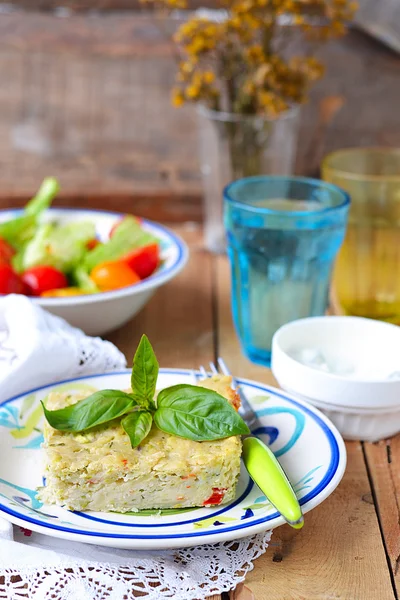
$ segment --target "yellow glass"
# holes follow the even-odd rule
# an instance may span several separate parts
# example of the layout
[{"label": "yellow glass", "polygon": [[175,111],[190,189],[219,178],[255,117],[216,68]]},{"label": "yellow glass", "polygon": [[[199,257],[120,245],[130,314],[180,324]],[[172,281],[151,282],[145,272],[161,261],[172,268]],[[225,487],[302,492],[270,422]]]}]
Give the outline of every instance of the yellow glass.
[{"label": "yellow glass", "polygon": [[378,148],[357,148],[337,151],[327,156],[322,163],[322,176],[324,180],[335,184],[348,192],[351,198],[351,203],[346,238],[338,256],[333,279],[336,296],[345,314],[355,315],[378,319],[400,324],[400,149]]}]

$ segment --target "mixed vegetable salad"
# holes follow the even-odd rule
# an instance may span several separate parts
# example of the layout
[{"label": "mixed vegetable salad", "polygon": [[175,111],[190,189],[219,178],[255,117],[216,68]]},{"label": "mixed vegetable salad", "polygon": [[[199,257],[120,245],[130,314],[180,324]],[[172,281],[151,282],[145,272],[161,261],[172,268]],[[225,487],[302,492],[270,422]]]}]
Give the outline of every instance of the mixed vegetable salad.
[{"label": "mixed vegetable salad", "polygon": [[53,178],[46,178],[34,198],[29,201],[20,215],[9,221],[0,223],[0,294],[14,293],[45,297],[59,297],[98,293],[117,289],[135,284],[153,274],[160,265],[160,247],[158,239],[142,227],[140,218],[128,215],[124,216],[111,230],[107,240],[101,242],[97,237],[94,223],[88,220],[63,224],[56,221],[42,221],[43,214],[48,209],[59,190],[58,181]]}]

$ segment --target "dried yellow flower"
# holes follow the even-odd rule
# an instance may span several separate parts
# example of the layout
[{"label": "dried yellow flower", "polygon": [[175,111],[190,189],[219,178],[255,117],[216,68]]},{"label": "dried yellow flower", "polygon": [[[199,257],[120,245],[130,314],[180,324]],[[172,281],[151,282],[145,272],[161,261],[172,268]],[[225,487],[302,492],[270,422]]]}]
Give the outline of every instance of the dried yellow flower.
[{"label": "dried yellow flower", "polygon": [[173,106],[178,108],[184,104],[185,100],[184,94],[183,94],[182,90],[175,88],[172,91],[172,102]]},{"label": "dried yellow flower", "polygon": [[174,9],[183,9],[187,8],[187,4],[185,0],[165,0],[165,3],[167,7]]},{"label": "dried yellow flower", "polygon": [[[289,108],[291,104],[305,101],[310,87],[324,72],[322,64],[310,54],[293,57],[282,44],[280,19],[289,19],[291,24],[285,31],[286,36],[290,36],[292,32],[299,33],[314,42],[322,42],[343,35],[346,30],[346,25],[352,18],[358,5],[352,0],[220,0],[220,4],[226,11],[226,17],[219,19],[195,16],[180,26],[174,37],[182,58],[177,75],[179,86],[173,90],[173,104],[178,107],[186,101],[202,101],[215,109],[248,114],[260,114],[272,117]],[[142,0],[158,3],[168,8],[181,8],[188,0]]]},{"label": "dried yellow flower", "polygon": [[211,71],[205,71],[203,75],[203,80],[205,84],[209,85],[215,82],[215,74]]},{"label": "dried yellow flower", "polygon": [[293,17],[293,24],[297,26],[301,25],[305,23],[305,18],[304,16],[299,14],[295,14]]},{"label": "dried yellow flower", "polygon": [[250,46],[245,50],[244,54],[247,61],[248,62],[253,65],[258,65],[263,62],[266,58],[262,47],[259,43],[254,45]]},{"label": "dried yellow flower", "polygon": [[199,86],[192,84],[187,87],[185,91],[185,95],[187,99],[194,100],[199,98],[200,93],[201,89],[200,86]]}]

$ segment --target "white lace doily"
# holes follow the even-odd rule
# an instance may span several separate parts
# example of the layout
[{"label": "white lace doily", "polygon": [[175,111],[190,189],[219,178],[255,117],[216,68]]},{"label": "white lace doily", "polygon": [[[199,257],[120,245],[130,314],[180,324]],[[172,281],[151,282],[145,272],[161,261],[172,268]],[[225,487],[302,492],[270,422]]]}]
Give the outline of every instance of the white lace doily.
[{"label": "white lace doily", "polygon": [[[21,543],[5,542],[10,555],[14,552],[20,553],[18,559],[0,569],[0,598],[7,600],[96,600],[135,600],[139,597],[145,600],[173,599],[178,600],[200,600],[208,596],[235,588],[253,567],[253,561],[267,550],[271,531],[256,536],[235,541],[186,549],[157,552],[120,551],[107,548],[103,548],[104,556],[108,555],[108,561],[80,561],[64,555],[28,546],[29,550],[23,559],[24,547]],[[11,546],[20,548],[10,551]],[[74,544],[70,546],[85,546],[82,544]],[[66,548],[70,543],[64,542]],[[123,554],[130,556],[124,559]]]}]

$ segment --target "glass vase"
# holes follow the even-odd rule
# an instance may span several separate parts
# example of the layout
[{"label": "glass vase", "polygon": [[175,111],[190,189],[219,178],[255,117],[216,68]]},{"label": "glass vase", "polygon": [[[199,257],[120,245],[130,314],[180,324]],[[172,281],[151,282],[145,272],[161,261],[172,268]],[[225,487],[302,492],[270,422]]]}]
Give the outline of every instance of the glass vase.
[{"label": "glass vase", "polygon": [[293,173],[296,153],[299,118],[299,107],[294,107],[274,119],[261,116],[243,115],[210,110],[202,106],[198,106],[200,167],[202,175],[204,208],[204,235],[206,248],[215,253],[223,253],[226,249],[225,234],[223,224],[223,189],[231,181],[251,176],[264,175],[289,175]]}]

